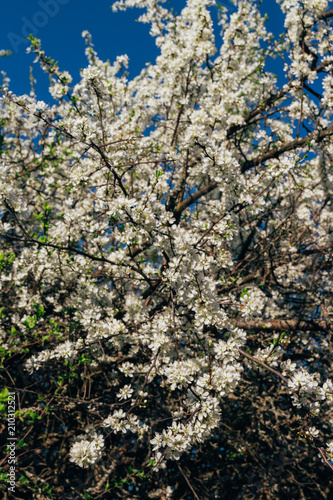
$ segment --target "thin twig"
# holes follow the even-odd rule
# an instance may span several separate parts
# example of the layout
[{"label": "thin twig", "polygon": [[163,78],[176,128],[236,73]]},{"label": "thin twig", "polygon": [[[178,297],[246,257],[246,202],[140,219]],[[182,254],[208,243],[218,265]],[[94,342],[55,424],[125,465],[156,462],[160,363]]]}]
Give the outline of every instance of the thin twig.
[{"label": "thin twig", "polygon": [[191,484],[189,480],[183,471],[180,465],[178,463],[178,468],[185,479],[194,496],[196,500],[200,500],[194,489]]}]

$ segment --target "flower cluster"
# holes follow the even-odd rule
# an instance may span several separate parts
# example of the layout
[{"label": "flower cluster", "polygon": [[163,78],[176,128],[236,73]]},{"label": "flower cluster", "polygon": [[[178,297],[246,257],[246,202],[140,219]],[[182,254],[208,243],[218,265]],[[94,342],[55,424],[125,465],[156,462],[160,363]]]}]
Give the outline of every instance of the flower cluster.
[{"label": "flower cluster", "polygon": [[70,453],[70,460],[80,466],[80,467],[87,468],[93,465],[102,457],[104,445],[104,440],[103,436],[96,433],[92,434],[89,439],[85,439],[86,435],[79,436],[76,441],[71,448]]},{"label": "flower cluster", "polygon": [[162,430],[162,433],[155,433],[154,437],[150,442],[155,452],[155,468],[166,466],[164,461],[168,459],[178,460],[182,454],[189,451],[194,444],[202,442],[207,436],[211,434],[212,430],[217,427],[220,419],[220,410],[217,398],[210,397],[207,393],[202,393],[202,401],[193,403],[189,401],[187,413],[191,415],[190,423],[185,424],[175,421],[167,428]]}]

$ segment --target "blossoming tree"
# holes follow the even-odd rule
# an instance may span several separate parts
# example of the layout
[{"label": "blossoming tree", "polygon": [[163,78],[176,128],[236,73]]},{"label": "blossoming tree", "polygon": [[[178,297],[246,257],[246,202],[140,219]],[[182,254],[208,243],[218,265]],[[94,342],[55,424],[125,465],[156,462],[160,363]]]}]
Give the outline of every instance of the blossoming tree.
[{"label": "blossoming tree", "polygon": [[[1,89],[0,195],[1,217],[1,354],[2,400],[8,390],[17,392],[16,416],[20,442],[17,454],[17,498],[253,498],[328,498],[333,456],[332,425],[332,328],[333,52],[332,12],[327,0],[279,0],[285,19],[285,35],[276,40],[268,31],[255,0],[236,0],[232,15],[220,7],[220,33],[214,31],[212,17],[216,8],[214,0],[190,0],[178,16],[160,0],[120,0],[112,7],[116,10],[136,6],[146,9],[140,20],[149,24],[161,54],[132,81],[126,77],[127,56],[119,56],[113,64],[99,60],[88,32],[84,32],[88,65],[81,73],[81,82],[71,86],[71,76],[43,53],[39,40],[31,37],[31,49],[50,78],[50,92],[56,103],[51,106],[37,100],[34,91],[24,96],[13,95],[5,75]],[[285,84],[267,69],[267,61],[275,57],[284,60]],[[2,474],[7,472],[5,445]]]}]

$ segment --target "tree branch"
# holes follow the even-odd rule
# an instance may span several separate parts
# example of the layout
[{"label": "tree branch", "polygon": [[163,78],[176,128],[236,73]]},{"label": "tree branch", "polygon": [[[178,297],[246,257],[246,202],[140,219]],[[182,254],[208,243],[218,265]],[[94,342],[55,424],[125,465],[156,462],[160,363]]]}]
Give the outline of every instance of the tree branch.
[{"label": "tree branch", "polygon": [[280,147],[273,150],[267,152],[251,160],[246,161],[242,164],[241,169],[242,173],[244,173],[251,168],[259,165],[270,159],[277,158],[286,152],[303,146],[309,141],[315,140],[318,143],[322,141],[326,137],[333,136],[333,125],[329,128],[325,129],[320,132],[316,131],[302,138],[296,139]]},{"label": "tree branch", "polygon": [[183,211],[203,196],[214,190],[218,185],[219,184],[215,181],[209,183],[209,184],[198,190],[180,203],[179,203],[174,211],[174,214],[177,220],[180,216]]},{"label": "tree branch", "polygon": [[277,376],[282,380],[288,385],[288,379],[285,377],[278,371],[268,365],[264,362],[247,353],[241,349],[239,349],[239,353],[243,356],[255,363],[261,366],[270,371]]},{"label": "tree branch", "polygon": [[235,326],[242,329],[246,330],[261,331],[266,331],[270,332],[275,331],[291,331],[295,330],[312,331],[329,331],[328,324],[324,321],[319,322],[309,321],[287,320],[278,320],[280,319],[270,320],[272,319],[263,320],[257,319],[259,320],[246,320],[248,321],[238,320],[234,321]]}]

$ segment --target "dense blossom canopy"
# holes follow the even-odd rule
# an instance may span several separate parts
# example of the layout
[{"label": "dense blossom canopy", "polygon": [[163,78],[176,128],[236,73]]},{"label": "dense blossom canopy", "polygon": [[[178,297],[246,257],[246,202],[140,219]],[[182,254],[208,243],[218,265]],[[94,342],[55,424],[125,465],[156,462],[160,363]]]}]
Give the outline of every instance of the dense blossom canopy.
[{"label": "dense blossom canopy", "polygon": [[[27,442],[17,465],[26,471],[20,487],[22,492],[45,491],[45,482],[57,498],[182,498],[237,498],[326,498],[333,458],[332,421],[332,293],[333,91],[332,12],[327,0],[279,0],[285,19],[285,34],[277,40],[265,29],[265,20],[254,0],[235,0],[232,14],[220,6],[218,30],[214,34],[212,15],[216,15],[215,0],[189,0],[178,16],[160,0],[119,0],[112,8],[144,7],[141,21],[149,24],[161,54],[132,81],[127,76],[128,56],[119,56],[113,64],[98,59],[89,32],[84,32],[88,62],[77,85],[71,85],[72,77],[44,53],[39,40],[31,37],[31,49],[49,77],[54,106],[37,100],[33,87],[29,95],[15,96],[4,74],[1,107],[0,196],[2,373],[6,387],[16,390],[20,401],[17,419]],[[284,84],[266,68],[270,59],[284,62]],[[281,469],[287,465],[292,472],[281,479]],[[245,464],[251,464],[257,475],[255,481]]]}]

